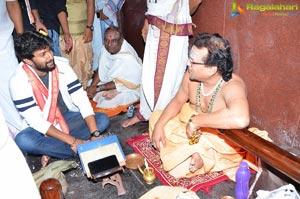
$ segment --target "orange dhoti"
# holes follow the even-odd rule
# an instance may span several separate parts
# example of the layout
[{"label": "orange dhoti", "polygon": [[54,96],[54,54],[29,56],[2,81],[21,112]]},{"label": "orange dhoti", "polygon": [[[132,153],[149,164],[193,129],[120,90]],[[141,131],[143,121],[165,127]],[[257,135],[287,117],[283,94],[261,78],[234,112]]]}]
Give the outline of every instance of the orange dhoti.
[{"label": "orange dhoti", "polygon": [[[208,173],[222,171],[231,179],[234,180],[236,171],[240,163],[246,156],[247,152],[242,148],[225,138],[218,130],[209,128],[201,128],[202,134],[197,144],[190,145],[189,140],[186,135],[186,127],[191,116],[197,113],[192,109],[191,109],[188,103],[186,103],[179,114],[174,118],[168,122],[164,128],[166,139],[166,147],[160,147],[160,157],[162,161],[164,169],[174,175],[179,174],[184,176],[173,176],[176,177],[191,177],[195,175]],[[203,161],[203,167],[192,173],[189,172],[190,158],[195,153],[199,153]],[[161,111],[155,111],[151,116],[149,123],[149,134],[151,138],[153,128],[161,113]],[[255,164],[249,164],[256,169]],[[176,173],[172,171],[176,169]],[[265,136],[267,136],[265,131]]]}]

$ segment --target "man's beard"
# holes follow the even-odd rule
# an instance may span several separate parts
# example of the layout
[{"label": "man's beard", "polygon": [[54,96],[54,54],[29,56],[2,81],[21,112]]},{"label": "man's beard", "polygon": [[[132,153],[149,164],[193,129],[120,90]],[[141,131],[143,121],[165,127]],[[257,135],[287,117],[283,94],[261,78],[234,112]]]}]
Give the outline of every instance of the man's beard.
[{"label": "man's beard", "polygon": [[[56,67],[54,59],[49,60],[51,61],[46,62],[44,66],[41,65],[35,62],[34,61],[35,67],[36,69],[42,72],[49,72],[55,69],[55,65]],[[49,68],[48,64],[52,63],[53,63]]]}]

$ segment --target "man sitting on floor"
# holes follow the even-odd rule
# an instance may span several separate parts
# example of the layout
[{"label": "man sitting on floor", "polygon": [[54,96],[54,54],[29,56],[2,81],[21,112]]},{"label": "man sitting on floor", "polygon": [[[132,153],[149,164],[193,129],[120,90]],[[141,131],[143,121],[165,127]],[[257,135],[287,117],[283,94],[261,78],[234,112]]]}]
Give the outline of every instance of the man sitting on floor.
[{"label": "man sitting on floor", "polygon": [[110,123],[109,119],[104,113],[94,113],[88,98],[79,81],[76,75],[65,58],[53,56],[52,46],[50,38],[36,32],[26,32],[19,36],[15,40],[15,49],[17,56],[22,60],[10,81],[10,90],[14,104],[23,118],[23,129],[16,135],[15,140],[20,149],[24,152],[40,155],[44,155],[42,159],[42,166],[46,165],[49,156],[63,159],[77,156],[77,145],[81,144],[90,140],[92,136],[99,137],[101,132],[105,131],[108,127]]},{"label": "man sitting on floor", "polygon": [[98,103],[96,107],[103,108],[114,108],[118,106],[127,105],[139,100],[140,94],[140,87],[142,63],[141,60],[133,48],[124,38],[120,29],[115,27],[109,27],[105,32],[104,44],[99,61],[99,67],[97,72],[95,72],[91,85],[87,89],[88,96]]},{"label": "man sitting on floor", "polygon": [[218,171],[224,171],[227,175],[234,174],[233,170],[237,168],[246,153],[241,148],[226,139],[215,129],[241,129],[247,127],[250,119],[248,106],[246,86],[243,80],[237,74],[233,73],[233,64],[231,54],[231,48],[228,41],[218,35],[200,34],[195,37],[195,41],[190,51],[190,56],[187,63],[188,69],[184,76],[180,89],[176,95],[167,106],[164,111],[157,111],[152,114],[149,125],[151,138],[155,147],[160,150],[160,156],[165,170],[175,177],[190,177],[199,174],[203,174]]}]

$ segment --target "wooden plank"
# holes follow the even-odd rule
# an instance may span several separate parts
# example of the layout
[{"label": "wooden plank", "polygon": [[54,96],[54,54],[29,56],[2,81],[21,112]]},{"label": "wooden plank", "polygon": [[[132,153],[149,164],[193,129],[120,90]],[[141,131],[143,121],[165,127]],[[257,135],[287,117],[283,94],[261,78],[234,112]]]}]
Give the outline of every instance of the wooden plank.
[{"label": "wooden plank", "polygon": [[295,181],[300,183],[300,158],[281,148],[271,142],[267,141],[246,129],[238,130],[230,130],[218,129],[223,134],[230,140],[234,142],[261,159],[263,161],[284,174]]}]

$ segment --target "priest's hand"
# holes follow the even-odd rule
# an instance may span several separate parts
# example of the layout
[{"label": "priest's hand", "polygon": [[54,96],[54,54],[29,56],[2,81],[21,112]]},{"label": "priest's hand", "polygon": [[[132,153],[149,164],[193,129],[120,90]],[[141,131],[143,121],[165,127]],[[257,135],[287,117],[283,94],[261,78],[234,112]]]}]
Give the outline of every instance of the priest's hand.
[{"label": "priest's hand", "polygon": [[152,140],[154,147],[155,148],[159,150],[160,150],[160,147],[165,147],[166,145],[166,139],[165,134],[163,129],[164,128],[156,125],[153,131],[152,138]]},{"label": "priest's hand", "polygon": [[202,132],[200,128],[201,127],[196,126],[193,122],[193,117],[194,119],[195,115],[192,115],[189,121],[189,122],[186,127],[186,135],[189,140],[189,143],[190,145],[197,144],[201,136]]}]

